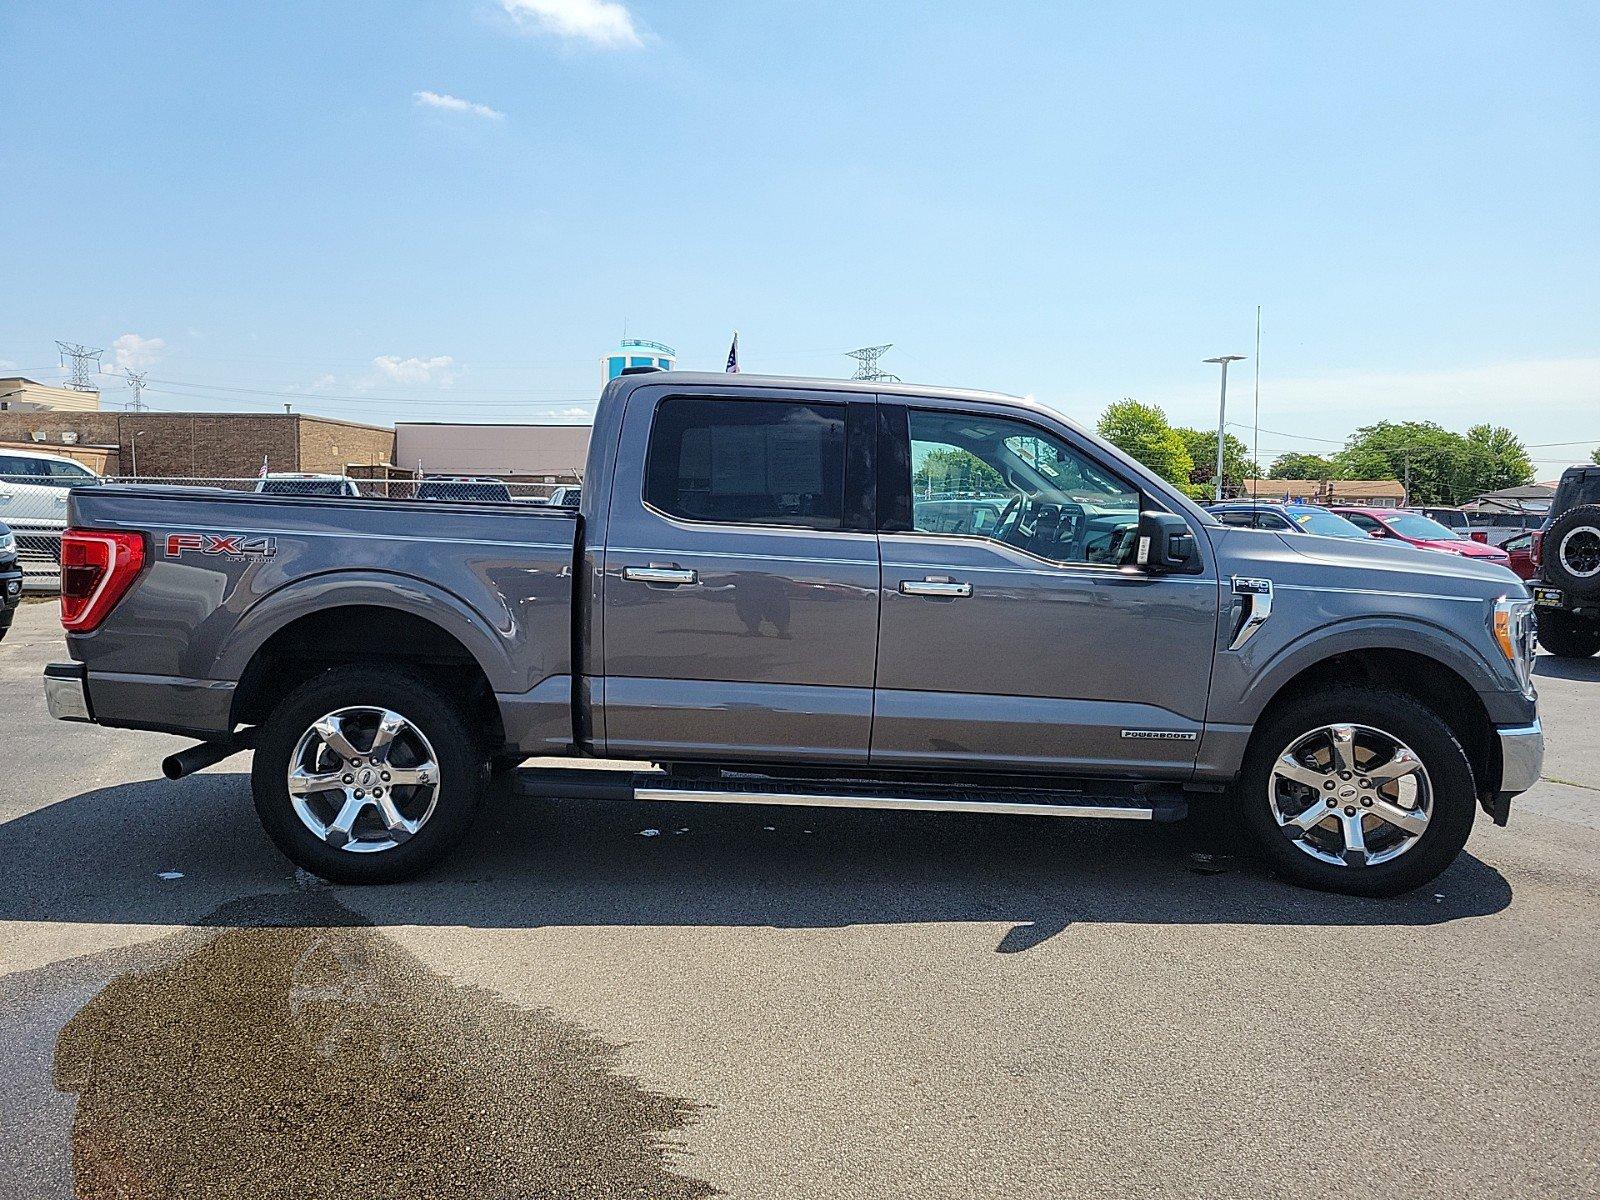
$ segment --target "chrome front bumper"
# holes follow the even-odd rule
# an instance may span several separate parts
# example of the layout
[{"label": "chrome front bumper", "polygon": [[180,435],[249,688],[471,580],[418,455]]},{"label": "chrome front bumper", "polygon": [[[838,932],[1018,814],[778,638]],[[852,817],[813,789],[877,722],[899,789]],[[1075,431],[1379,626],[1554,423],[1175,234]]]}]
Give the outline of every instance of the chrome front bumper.
[{"label": "chrome front bumper", "polygon": [[88,700],[85,667],[80,663],[53,663],[46,666],[44,674],[44,688],[48,710],[51,717],[69,721],[92,722],[93,718]]},{"label": "chrome front bumper", "polygon": [[1529,790],[1540,778],[1544,755],[1544,742],[1541,722],[1536,720],[1529,725],[1511,728],[1499,728],[1497,732],[1500,741],[1502,770],[1499,792],[1503,795],[1515,795]]}]

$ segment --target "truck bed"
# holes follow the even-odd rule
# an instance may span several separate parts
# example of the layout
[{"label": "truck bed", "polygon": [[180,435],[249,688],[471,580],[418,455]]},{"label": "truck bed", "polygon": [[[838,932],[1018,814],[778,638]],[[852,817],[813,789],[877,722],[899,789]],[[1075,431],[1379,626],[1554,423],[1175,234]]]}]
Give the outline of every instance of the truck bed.
[{"label": "truck bed", "polygon": [[103,724],[156,729],[204,737],[227,733],[242,719],[234,693],[259,684],[251,669],[269,643],[301,633],[362,640],[380,658],[387,643],[397,656],[414,648],[424,621],[450,637],[476,664],[501,702],[508,744],[547,753],[570,746],[572,568],[579,521],[575,511],[514,504],[276,495],[157,485],[114,485],[71,492],[70,522],[73,527],[144,533],[147,566],[98,630],[67,638],[72,658],[88,664],[87,689],[96,720]]}]

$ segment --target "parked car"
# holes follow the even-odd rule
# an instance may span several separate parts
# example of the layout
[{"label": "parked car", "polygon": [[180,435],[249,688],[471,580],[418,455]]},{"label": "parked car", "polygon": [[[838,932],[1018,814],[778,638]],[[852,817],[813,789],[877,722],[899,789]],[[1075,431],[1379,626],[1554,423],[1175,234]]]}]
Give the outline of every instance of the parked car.
[{"label": "parked car", "polygon": [[1538,619],[1538,642],[1553,654],[1565,657],[1589,657],[1600,651],[1600,466],[1569,466],[1560,479],[1545,526],[1532,537],[1532,556],[1537,569],[1532,584]]},{"label": "parked car", "polygon": [[1430,518],[1409,510],[1334,506],[1331,510],[1370,534],[1397,540],[1425,550],[1437,551],[1480,560],[1508,567],[1509,559],[1504,549],[1461,536]]},{"label": "parked car", "polygon": [[48,532],[53,537],[65,528],[68,488],[101,485],[103,477],[70,458],[41,451],[6,449],[0,451],[0,518],[25,537],[33,531]]},{"label": "parked car", "polygon": [[0,639],[4,638],[12,625],[15,612],[21,601],[23,574],[18,561],[17,545],[14,534],[5,524],[0,523]]},{"label": "parked car", "polygon": [[502,480],[467,477],[440,477],[427,477],[417,488],[416,498],[420,500],[442,500],[496,503],[509,503],[512,499],[508,486]]},{"label": "parked car", "polygon": [[1372,535],[1322,506],[1304,504],[1237,501],[1205,506],[1224,525],[1326,536],[1365,539]]},{"label": "parked car", "polygon": [[[523,788],[547,796],[1175,820],[1194,802],[1226,805],[1277,870],[1306,885],[1377,896],[1429,881],[1463,848],[1480,804],[1498,824],[1539,774],[1543,745],[1532,681],[1531,602],[1519,581],[1493,564],[1368,539],[1259,536],[1226,526],[1119,450],[1031,400],[888,383],[671,372],[617,377],[598,405],[581,509],[281,496],[273,505],[215,490],[118,486],[73,492],[61,611],[72,661],[47,668],[44,690],[55,716],[201,738],[162,765],[172,779],[252,746],[255,808],[277,847],[310,872],[349,883],[404,879],[435,863],[467,830],[490,767],[544,754],[575,757],[580,769],[523,770]],[[996,526],[981,536],[924,528],[913,500],[913,447],[992,472],[1008,495]],[[602,771],[586,757],[653,761],[653,771]]]},{"label": "parked car", "polygon": [[1532,546],[1535,533],[1529,532],[1517,535],[1506,542],[1501,547],[1508,554],[1508,566],[1517,576],[1525,581],[1531,580],[1536,573],[1537,568],[1533,559]]},{"label": "parked car", "polygon": [[360,497],[362,493],[356,481],[346,476],[328,473],[284,473],[268,473],[259,480],[254,490],[259,494],[337,496]]}]

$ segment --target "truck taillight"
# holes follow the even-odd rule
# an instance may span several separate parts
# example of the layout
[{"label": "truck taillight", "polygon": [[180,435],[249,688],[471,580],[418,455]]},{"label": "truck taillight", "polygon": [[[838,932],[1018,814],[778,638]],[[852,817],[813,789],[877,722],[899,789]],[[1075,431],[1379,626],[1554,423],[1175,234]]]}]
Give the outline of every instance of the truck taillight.
[{"label": "truck taillight", "polygon": [[135,532],[77,529],[68,528],[63,535],[61,545],[61,622],[68,632],[88,632],[98,627],[122,597],[145,563],[144,535]]},{"label": "truck taillight", "polygon": [[1530,557],[1532,564],[1536,569],[1542,564],[1543,529],[1532,531],[1530,542]]}]

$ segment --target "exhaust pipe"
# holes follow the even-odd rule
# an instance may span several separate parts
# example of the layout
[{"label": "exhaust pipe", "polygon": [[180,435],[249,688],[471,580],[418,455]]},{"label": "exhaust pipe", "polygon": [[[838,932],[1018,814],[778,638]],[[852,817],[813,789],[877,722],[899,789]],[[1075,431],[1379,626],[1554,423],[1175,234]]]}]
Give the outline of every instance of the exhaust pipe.
[{"label": "exhaust pipe", "polygon": [[165,777],[175,781],[211,765],[220,762],[236,753],[255,746],[255,731],[250,729],[224,739],[202,742],[164,758],[162,762],[162,771]]}]

